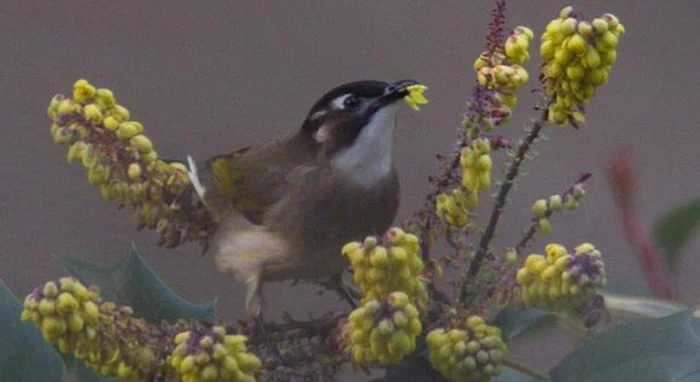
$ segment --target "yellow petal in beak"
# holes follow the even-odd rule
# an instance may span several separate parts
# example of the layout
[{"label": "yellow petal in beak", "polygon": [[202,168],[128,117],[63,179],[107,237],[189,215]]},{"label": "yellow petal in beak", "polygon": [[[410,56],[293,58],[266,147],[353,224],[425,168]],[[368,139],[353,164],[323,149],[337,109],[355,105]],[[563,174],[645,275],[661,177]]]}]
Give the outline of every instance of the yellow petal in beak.
[{"label": "yellow petal in beak", "polygon": [[428,101],[423,95],[424,91],[428,88],[424,85],[420,84],[415,84],[417,85],[412,85],[406,88],[410,93],[403,98],[408,104],[412,108],[417,111],[420,111],[419,105],[423,105],[428,103]]}]

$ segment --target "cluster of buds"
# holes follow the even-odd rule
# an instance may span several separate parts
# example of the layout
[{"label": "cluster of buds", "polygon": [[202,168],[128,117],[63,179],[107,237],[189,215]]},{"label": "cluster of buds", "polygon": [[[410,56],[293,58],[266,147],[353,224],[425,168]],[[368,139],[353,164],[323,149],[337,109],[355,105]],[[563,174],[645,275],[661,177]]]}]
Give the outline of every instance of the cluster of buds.
[{"label": "cluster of buds", "polygon": [[493,52],[487,51],[481,54],[474,63],[474,67],[479,85],[492,92],[491,100],[488,113],[491,118],[491,123],[482,124],[488,132],[492,127],[508,121],[512,113],[512,108],[517,105],[517,90],[529,81],[529,74],[522,66],[530,57],[528,49],[533,36],[532,30],[523,26],[518,26],[510,34],[503,45]]},{"label": "cluster of buds", "polygon": [[475,207],[478,203],[478,197],[476,193],[470,191],[466,196],[464,191],[460,188],[456,188],[449,194],[442,193],[436,196],[436,215],[449,227],[461,228],[465,226],[468,220],[469,210]]},{"label": "cluster of buds", "polygon": [[159,329],[150,326],[141,319],[133,317],[133,311],[127,307],[118,307],[112,302],[103,302],[96,287],[87,288],[74,278],[62,278],[57,282],[49,281],[43,287],[37,288],[25,298],[22,320],[32,322],[39,326],[45,340],[49,343],[57,346],[61,353],[74,355],[100,374],[115,376],[124,379],[152,376],[165,376],[167,371],[160,360],[159,338],[162,334]]},{"label": "cluster of buds", "polygon": [[461,154],[460,161],[463,170],[462,179],[462,186],[471,194],[468,198],[476,199],[478,204],[478,197],[476,194],[480,191],[488,190],[491,186],[492,172],[493,163],[490,154],[491,149],[489,140],[485,138],[481,138],[473,141],[470,147],[464,148]]},{"label": "cluster of buds", "polygon": [[185,331],[177,334],[174,339],[175,347],[169,358],[169,363],[181,377],[183,382],[216,381],[227,381],[254,382],[262,366],[260,359],[247,351],[246,344],[247,338],[242,335],[227,335],[224,326],[214,326],[208,329],[196,331]]},{"label": "cluster of buds", "polygon": [[416,338],[422,331],[422,326],[417,308],[410,301],[408,296],[402,292],[393,292],[382,302],[374,299],[366,301],[361,306],[350,313],[348,321],[343,327],[343,334],[349,350],[355,362],[362,364],[380,364],[384,365],[398,362],[415,350],[416,344]]},{"label": "cluster of buds", "polygon": [[382,301],[388,298],[392,292],[404,292],[409,298],[412,304],[422,306],[427,302],[427,291],[424,283],[421,279],[420,275],[424,265],[420,255],[420,246],[418,237],[408,233],[399,228],[391,228],[386,235],[387,246],[379,244],[376,236],[369,236],[362,242],[352,242],[345,245],[342,249],[342,254],[349,259],[353,269],[354,282],[362,289],[365,295],[363,301],[377,300]]},{"label": "cluster of buds", "polygon": [[557,194],[550,196],[549,199],[539,199],[534,202],[532,206],[532,211],[537,221],[537,231],[541,234],[547,234],[551,233],[552,227],[550,217],[553,213],[561,210],[565,206],[568,210],[573,210],[577,209],[581,198],[586,195],[582,184],[577,184],[572,187],[570,192],[565,193],[564,196]]},{"label": "cluster of buds", "polygon": [[569,254],[566,248],[558,244],[550,244],[545,247],[546,255],[532,254],[528,256],[523,266],[517,273],[517,281],[521,288],[523,301],[528,306],[553,311],[561,311],[574,308],[593,301],[595,297],[605,285],[606,281],[604,265],[599,251],[592,245],[587,242],[578,246],[573,254]]},{"label": "cluster of buds", "polygon": [[557,124],[571,123],[575,125],[585,121],[581,108],[590,102],[595,95],[598,87],[608,82],[609,73],[617,58],[616,50],[619,40],[625,29],[616,16],[608,13],[591,21],[583,20],[582,14],[567,6],[560,13],[560,17],[549,23],[543,36],[540,52],[544,61],[542,69],[543,86],[548,94],[554,99],[549,109],[549,122]]},{"label": "cluster of buds", "polygon": [[474,315],[460,322],[451,329],[439,328],[432,330],[426,337],[430,363],[447,379],[454,382],[465,381],[487,381],[501,373],[503,368],[502,364],[507,355],[508,349],[502,338],[500,329],[494,326],[487,325],[482,317]]},{"label": "cluster of buds", "polygon": [[131,119],[129,110],[118,104],[110,89],[97,89],[82,78],[74,84],[72,98],[58,94],[51,100],[47,113],[52,122],[51,132],[56,143],[69,146],[67,156],[69,162],[79,161],[86,168],[89,183],[99,186],[102,196],[106,199],[138,210],[139,228],[146,227],[157,230],[161,237],[161,243],[173,247],[182,241],[197,240],[203,241],[212,226],[206,210],[200,206],[193,206],[188,195],[191,189],[187,173],[187,169],[181,162],[164,162],[153,148],[152,142],[144,133],[144,125]]},{"label": "cluster of buds", "polygon": [[461,187],[453,189],[451,193],[441,193],[436,196],[436,214],[448,227],[463,228],[467,223],[470,210],[476,207],[479,202],[478,192],[490,189],[491,184],[493,163],[490,155],[491,147],[488,138],[477,138],[472,141],[471,145],[463,149],[460,156],[460,163],[462,168]]}]

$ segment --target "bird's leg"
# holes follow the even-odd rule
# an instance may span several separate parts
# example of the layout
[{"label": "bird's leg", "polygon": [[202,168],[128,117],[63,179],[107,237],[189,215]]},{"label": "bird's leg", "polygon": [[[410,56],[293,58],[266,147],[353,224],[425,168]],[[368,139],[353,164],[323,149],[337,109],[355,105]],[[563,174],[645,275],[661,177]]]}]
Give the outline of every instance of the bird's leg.
[{"label": "bird's leg", "polygon": [[343,279],[343,271],[342,271],[335,274],[330,278],[329,283],[329,287],[340,295],[340,297],[346,301],[354,310],[358,307],[357,303],[351,294],[348,290],[348,287],[345,283]]},{"label": "bird's leg", "polygon": [[289,366],[290,362],[283,357],[282,356],[277,346],[272,342],[265,329],[265,324],[262,313],[263,295],[262,285],[259,276],[250,276],[246,281],[247,286],[246,307],[249,314],[253,316],[256,330],[261,336],[266,347],[271,352],[273,357],[277,359],[281,365]]}]

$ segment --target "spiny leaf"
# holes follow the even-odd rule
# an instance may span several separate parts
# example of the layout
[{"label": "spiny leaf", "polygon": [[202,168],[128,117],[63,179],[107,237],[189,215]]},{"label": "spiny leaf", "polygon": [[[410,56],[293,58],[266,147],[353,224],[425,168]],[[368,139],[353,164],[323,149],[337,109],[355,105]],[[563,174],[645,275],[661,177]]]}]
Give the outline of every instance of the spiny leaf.
[{"label": "spiny leaf", "polygon": [[114,301],[119,305],[127,305],[133,308],[136,315],[156,324],[162,321],[174,321],[180,319],[191,319],[214,322],[216,317],[215,308],[215,302],[200,304],[194,304],[187,301],[175,293],[150,269],[136,249],[132,248],[123,260],[108,266],[72,257],[64,256],[59,257],[71,274],[87,284],[95,284],[101,287],[103,298]]},{"label": "spiny leaf", "polygon": [[[372,380],[372,382],[446,382],[447,380],[434,369],[425,358],[416,358],[412,357],[398,364],[390,366],[386,368],[386,376]],[[505,367],[503,373],[490,381],[494,382],[532,382],[537,380],[511,368]]]},{"label": "spiny leaf", "polygon": [[498,312],[494,319],[494,325],[501,329],[503,338],[507,340],[531,330],[536,329],[553,322],[554,314],[537,309],[524,309],[514,306],[509,306]]},{"label": "spiny leaf", "polygon": [[666,256],[666,260],[670,268],[674,269],[677,265],[679,261],[681,251],[683,247],[691,237],[696,228],[700,225],[700,199],[698,199],[674,208],[668,212],[655,224],[653,234],[654,240],[662,249]]},{"label": "spiny leaf", "polygon": [[61,358],[56,350],[43,340],[41,333],[35,325],[21,322],[21,317],[22,306],[0,280],[0,334],[0,368],[1,374],[0,379],[11,381],[52,381],[61,382],[63,367]]},{"label": "spiny leaf", "polygon": [[85,363],[75,359],[72,355],[64,355],[63,358],[66,368],[65,372],[67,376],[66,380],[84,382],[118,382],[116,378],[99,375],[86,365]]},{"label": "spiny leaf", "polygon": [[550,372],[553,381],[584,381],[588,382],[619,381],[690,381],[700,379],[700,321],[689,312],[685,311],[668,317],[620,325],[604,332],[579,349],[570,354]]}]

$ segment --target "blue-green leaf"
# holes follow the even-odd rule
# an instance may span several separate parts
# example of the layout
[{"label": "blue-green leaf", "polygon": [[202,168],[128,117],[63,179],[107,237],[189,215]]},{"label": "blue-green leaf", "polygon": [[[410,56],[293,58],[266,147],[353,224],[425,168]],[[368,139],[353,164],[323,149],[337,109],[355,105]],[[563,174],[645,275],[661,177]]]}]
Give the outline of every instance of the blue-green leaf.
[{"label": "blue-green leaf", "polygon": [[491,380],[494,382],[528,382],[543,381],[542,379],[534,378],[529,376],[509,367],[505,367],[503,373],[497,377]]},{"label": "blue-green leaf", "polygon": [[674,208],[668,212],[655,224],[653,234],[654,240],[662,249],[666,257],[667,263],[671,269],[675,268],[679,261],[681,251],[683,247],[691,237],[696,228],[700,225],[700,199],[698,199]]},{"label": "blue-green leaf", "polygon": [[508,340],[527,331],[540,328],[554,321],[554,314],[537,309],[525,309],[515,306],[508,306],[499,311],[494,318],[494,325],[500,328],[504,339]]},{"label": "blue-green leaf", "polygon": [[700,320],[692,316],[691,312],[686,311],[664,318],[623,324],[605,331],[579,349],[570,354],[557,366],[551,372],[552,380],[569,382],[580,381],[592,382],[619,381],[696,381],[700,379]]},{"label": "blue-green leaf", "polygon": [[62,382],[63,365],[61,358],[56,350],[45,341],[36,325],[20,322],[22,307],[0,279],[0,379],[10,381],[35,381]]},{"label": "blue-green leaf", "polygon": [[118,379],[101,375],[95,372],[83,362],[76,359],[71,355],[63,355],[63,359],[66,366],[65,375],[66,373],[66,380],[84,382],[117,382]]},{"label": "blue-green leaf", "polygon": [[125,259],[113,265],[108,266],[72,257],[64,256],[59,257],[71,274],[87,284],[95,284],[100,287],[104,298],[114,301],[119,305],[127,305],[133,308],[136,315],[152,323],[159,323],[163,321],[174,321],[178,319],[191,319],[214,322],[216,318],[215,303],[195,304],[187,301],[175,293],[150,269],[136,249],[132,247]]}]

